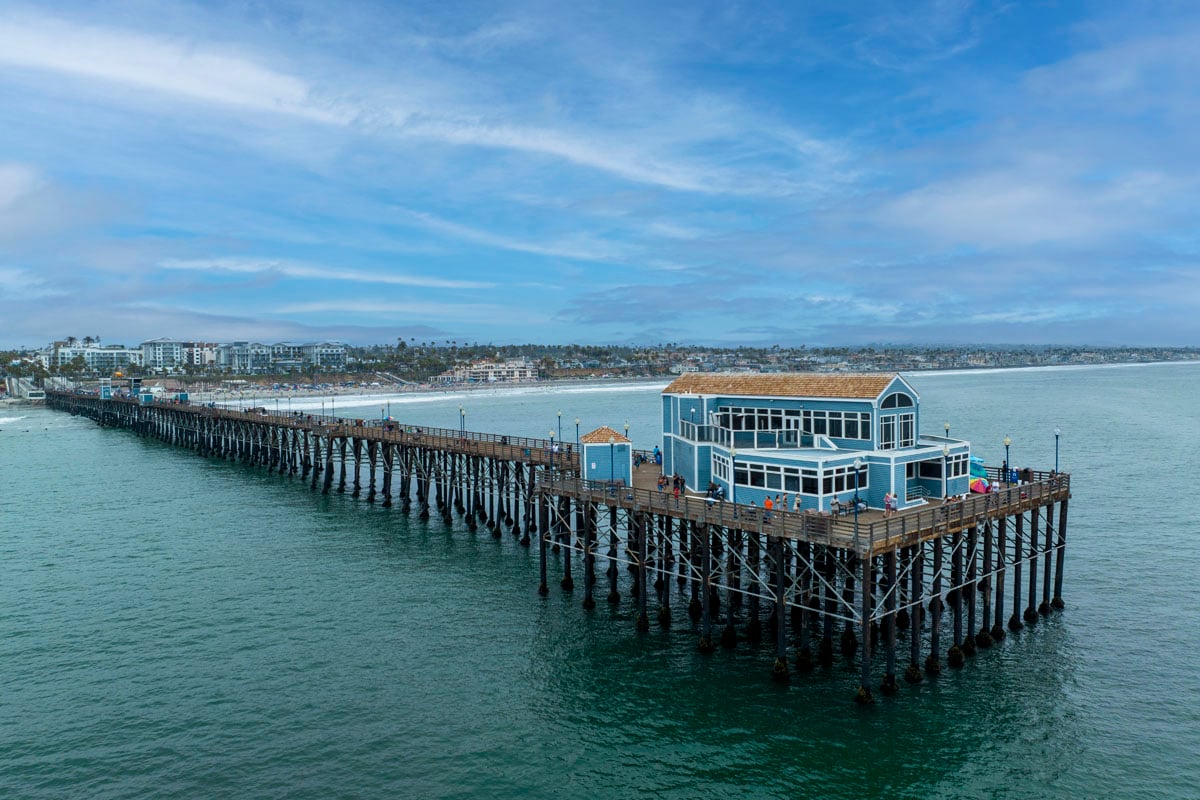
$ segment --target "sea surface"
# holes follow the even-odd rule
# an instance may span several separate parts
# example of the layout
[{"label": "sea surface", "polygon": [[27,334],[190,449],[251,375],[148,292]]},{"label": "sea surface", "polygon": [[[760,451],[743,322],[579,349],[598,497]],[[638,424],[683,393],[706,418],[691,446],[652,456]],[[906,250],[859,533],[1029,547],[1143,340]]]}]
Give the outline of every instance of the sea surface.
[{"label": "sea surface", "polygon": [[[582,611],[579,594],[537,596],[537,549],[435,519],[426,522],[343,495],[322,496],[295,479],[211,459],[51,410],[10,407],[0,409],[0,798],[1154,798],[1200,797],[1200,516],[1194,496],[1200,477],[1200,364],[915,374],[924,431],[940,433],[945,422],[992,465],[1000,463],[1008,434],[1013,465],[1053,468],[1058,427],[1060,468],[1073,474],[1064,597],[1068,607],[931,681],[863,709],[853,703],[858,667],[842,664],[781,687],[770,683],[770,646],[701,654],[681,604],[672,629],[637,634],[629,603]],[[547,387],[396,398],[337,412],[455,429],[463,406],[468,429],[535,436],[553,431],[566,442],[602,424],[629,431],[639,448],[658,443],[661,384],[618,387]]]}]

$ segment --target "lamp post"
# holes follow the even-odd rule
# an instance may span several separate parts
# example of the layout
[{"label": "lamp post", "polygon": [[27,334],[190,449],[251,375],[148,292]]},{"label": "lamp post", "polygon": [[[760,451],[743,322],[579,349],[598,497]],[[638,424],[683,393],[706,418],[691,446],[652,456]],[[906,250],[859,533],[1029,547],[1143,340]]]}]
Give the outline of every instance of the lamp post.
[{"label": "lamp post", "polygon": [[562,424],[562,412],[560,409],[557,413],[558,437],[561,442],[562,436],[561,426]]},{"label": "lamp post", "polygon": [[1004,481],[1006,484],[1010,482],[1011,471],[1010,452],[1011,438],[1006,435],[1003,441],[1005,449],[1005,458],[1004,462],[1005,472]]},{"label": "lamp post", "polygon": [[1055,473],[1059,473],[1059,450],[1060,430],[1057,426],[1054,430],[1055,440]]},{"label": "lamp post", "polygon": [[730,501],[733,505],[736,513],[736,458],[737,452],[735,448],[730,448],[731,471],[730,478]]},{"label": "lamp post", "polygon": [[578,451],[580,446],[580,418],[576,417],[574,421],[576,429],[576,451]]},{"label": "lamp post", "polygon": [[385,420],[386,418],[385,411],[384,407],[381,407],[381,421]]},{"label": "lamp post", "polygon": [[460,438],[465,442],[465,408],[461,406],[459,407],[460,414]]},{"label": "lamp post", "polygon": [[390,420],[390,400],[388,400],[387,403],[387,416]]},{"label": "lamp post", "polygon": [[[625,436],[628,440],[629,436],[629,430],[630,426],[628,420],[625,420],[624,427]],[[631,450],[632,446],[630,442]]]},{"label": "lamp post", "polygon": [[615,485],[615,437],[610,435],[608,441],[610,445],[610,473],[609,484],[610,488]]},{"label": "lamp post", "polygon": [[853,498],[854,528],[854,538],[856,549],[859,547],[859,490],[860,486],[859,481],[860,470],[862,465],[861,459],[856,458],[853,463],[855,481],[854,479],[855,493]]},{"label": "lamp post", "polygon": [[949,438],[950,430],[951,427],[948,421],[944,423],[944,429],[946,438]]},{"label": "lamp post", "polygon": [[549,433],[551,457],[550,467],[552,475],[554,471],[555,439],[555,434],[552,429]]}]

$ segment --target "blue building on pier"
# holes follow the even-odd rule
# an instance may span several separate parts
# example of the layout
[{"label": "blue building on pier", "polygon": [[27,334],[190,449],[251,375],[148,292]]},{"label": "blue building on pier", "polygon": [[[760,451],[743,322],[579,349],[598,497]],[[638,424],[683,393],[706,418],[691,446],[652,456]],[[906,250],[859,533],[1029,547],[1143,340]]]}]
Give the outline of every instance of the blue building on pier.
[{"label": "blue building on pier", "polygon": [[968,441],[920,433],[920,395],[898,374],[781,373],[777,374],[692,374],[675,379],[663,392],[663,471],[683,475],[690,489],[702,491],[711,483],[723,487],[726,497],[737,502],[762,504],[765,498],[785,494],[800,496],[804,510],[828,510],[834,498],[845,503],[857,494],[869,507],[883,508],[886,493],[897,497],[899,509],[922,505],[927,498],[967,493],[970,479],[970,446]]}]

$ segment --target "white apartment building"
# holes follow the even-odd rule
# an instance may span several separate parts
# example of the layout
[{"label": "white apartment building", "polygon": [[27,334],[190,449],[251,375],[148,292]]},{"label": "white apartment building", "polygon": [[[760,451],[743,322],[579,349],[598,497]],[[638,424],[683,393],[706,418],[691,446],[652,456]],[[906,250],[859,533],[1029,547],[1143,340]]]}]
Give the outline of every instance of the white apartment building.
[{"label": "white apartment building", "polygon": [[73,337],[63,341],[55,341],[38,353],[37,358],[48,369],[59,368],[72,362],[77,357],[82,357],[88,371],[104,374],[123,369],[130,365],[142,365],[142,348],[127,348],[122,345],[101,345],[98,339],[87,337],[81,342]]},{"label": "white apartment building", "polygon": [[173,372],[179,370],[185,362],[184,352],[185,346],[184,342],[166,338],[159,338],[146,341],[140,345],[142,352],[142,365],[148,369],[160,372]]},{"label": "white apartment building", "polygon": [[449,381],[462,383],[534,381],[538,379],[538,368],[524,359],[513,359],[498,363],[487,361],[482,361],[462,367],[458,367],[443,376]]}]

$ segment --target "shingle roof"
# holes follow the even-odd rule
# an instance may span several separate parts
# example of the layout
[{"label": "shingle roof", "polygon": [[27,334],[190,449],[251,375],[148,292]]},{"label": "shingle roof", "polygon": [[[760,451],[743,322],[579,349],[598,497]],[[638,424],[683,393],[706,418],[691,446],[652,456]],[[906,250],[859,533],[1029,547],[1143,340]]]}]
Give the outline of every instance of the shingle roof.
[{"label": "shingle roof", "polygon": [[892,380],[898,376],[894,373],[858,373],[852,374],[830,373],[775,373],[769,374],[691,373],[679,377],[663,390],[663,394],[682,394],[686,393],[708,395],[875,399],[880,395]]},{"label": "shingle roof", "polygon": [[624,444],[632,442],[627,437],[608,426],[602,426],[593,431],[582,435],[580,438],[581,443],[588,444],[608,444],[611,436],[614,443],[620,443]]}]

